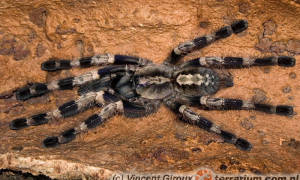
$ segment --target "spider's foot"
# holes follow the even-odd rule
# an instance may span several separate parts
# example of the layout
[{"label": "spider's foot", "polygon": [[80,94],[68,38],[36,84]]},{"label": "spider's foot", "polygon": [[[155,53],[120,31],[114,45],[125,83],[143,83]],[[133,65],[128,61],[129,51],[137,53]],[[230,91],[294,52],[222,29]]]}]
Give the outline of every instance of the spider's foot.
[{"label": "spider's foot", "polygon": [[59,146],[60,144],[58,140],[58,137],[48,137],[44,139],[42,143],[42,146],[46,148],[51,148]]},{"label": "spider's foot", "polygon": [[238,148],[245,151],[250,151],[252,147],[252,146],[249,142],[244,139],[240,138],[238,138],[235,143],[234,145]]},{"label": "spider's foot", "polygon": [[46,84],[38,83],[28,87],[30,86],[26,86],[17,90],[16,92],[16,96],[17,100],[22,100],[24,101],[31,98],[41,96],[49,92],[49,90]]},{"label": "spider's foot", "polygon": [[225,38],[231,35],[233,31],[232,30],[230,26],[226,26],[222,28],[215,33],[216,39],[220,39]]},{"label": "spider's foot", "polygon": [[70,61],[68,60],[50,60],[43,62],[41,65],[41,69],[45,71],[54,71],[66,69],[70,69],[71,67]]},{"label": "spider's foot", "polygon": [[215,38],[216,40],[228,37],[229,36],[233,33],[237,34],[238,33],[244,30],[248,27],[247,21],[245,20],[238,20],[231,24],[231,26],[226,26],[218,30],[215,34]]},{"label": "spider's foot", "polygon": [[278,59],[278,65],[284,67],[291,67],[295,66],[295,58],[286,56],[279,56]]},{"label": "spider's foot", "polygon": [[10,129],[14,130],[18,130],[29,126],[34,126],[44,124],[48,122],[49,120],[46,113],[42,113],[31,116],[32,117],[25,119],[27,118],[19,118],[14,120],[10,122]]},{"label": "spider's foot", "polygon": [[236,21],[231,24],[231,28],[233,32],[234,33],[236,34],[244,30],[248,27],[248,24],[246,20],[239,20],[237,21]]},{"label": "spider's foot", "polygon": [[42,143],[42,146],[46,148],[52,148],[68,142],[74,139],[75,139],[76,135],[75,133],[75,129],[73,128],[68,130],[67,130],[63,132],[57,137],[54,136],[45,138]]},{"label": "spider's foot", "polygon": [[276,114],[281,115],[288,116],[293,114],[293,108],[292,106],[282,105],[278,105],[280,106],[276,106]]},{"label": "spider's foot", "polygon": [[235,145],[236,147],[242,150],[247,151],[251,150],[251,144],[247,141],[241,138],[237,138],[234,134],[221,130],[220,136],[223,138],[225,142]]},{"label": "spider's foot", "polygon": [[15,130],[23,129],[24,128],[28,127],[27,120],[24,118],[18,118],[20,119],[16,119],[10,122],[10,129]]}]

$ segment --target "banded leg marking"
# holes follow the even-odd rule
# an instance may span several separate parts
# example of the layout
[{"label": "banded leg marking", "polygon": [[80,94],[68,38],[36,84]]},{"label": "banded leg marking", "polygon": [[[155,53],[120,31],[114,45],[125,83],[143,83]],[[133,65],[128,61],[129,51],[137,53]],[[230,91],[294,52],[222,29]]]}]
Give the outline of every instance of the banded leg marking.
[{"label": "banded leg marking", "polygon": [[272,66],[276,65],[284,67],[293,67],[295,64],[295,58],[286,56],[278,56],[280,57],[275,57],[255,58],[251,58],[231,57],[203,57],[194,59],[186,62],[180,65],[180,68],[199,67],[205,67],[226,68],[241,68],[253,66]]},{"label": "banded leg marking", "polygon": [[17,99],[25,101],[26,100],[34,97],[41,96],[51,91],[56,90],[64,90],[73,89],[74,86],[79,86],[100,78],[101,76],[114,73],[127,72],[134,72],[138,70],[140,68],[136,65],[114,65],[116,66],[111,66],[102,68],[97,70],[94,70],[78,76],[72,77],[70,77],[63,79],[51,82],[48,84],[38,83],[31,86],[26,86],[18,90],[17,89],[16,95]]},{"label": "banded leg marking", "polygon": [[95,56],[89,57],[79,58],[81,59],[70,61],[72,60],[49,60],[42,63],[41,68],[42,70],[47,71],[54,71],[68,69],[75,67],[84,68],[92,66],[97,66],[111,64],[111,65],[130,64],[143,66],[153,62],[149,60],[141,58],[123,55],[102,54],[96,54]]},{"label": "banded leg marking", "polygon": [[238,99],[232,99],[216,98],[205,96],[183,96],[181,99],[189,104],[193,106],[202,105],[206,106],[211,109],[226,110],[239,110],[243,109],[248,110],[252,110],[261,111],[266,113],[273,114],[288,116],[293,114],[293,107],[291,106],[283,105],[273,106],[265,104],[251,103],[251,102]]},{"label": "banded leg marking", "polygon": [[223,130],[218,126],[214,124],[210,121],[205,118],[198,115],[186,106],[180,103],[176,102],[172,102],[172,103],[168,105],[171,109],[173,111],[178,113],[176,114],[181,114],[183,118],[180,118],[181,121],[200,127],[200,128],[213,133],[217,134],[223,138],[225,142],[235,145],[238,148],[245,151],[249,151],[252,147],[250,143],[244,139],[237,137],[233,134],[229,132]]},{"label": "banded leg marking", "polygon": [[121,77],[125,75],[125,72],[120,72],[122,73],[116,73],[104,75],[100,77],[101,78],[89,82],[79,87],[78,91],[78,95],[81,95],[90,92],[97,92],[102,90],[106,90],[110,87],[112,82],[116,79]]},{"label": "banded leg marking", "polygon": [[188,41],[181,44],[174,48],[170,56],[166,61],[166,63],[172,64],[176,64],[182,56],[194,50],[200,49],[207,46],[217,40],[225,38],[229,36],[233,33],[237,34],[238,33],[244,30],[248,27],[247,21],[245,20],[240,20],[235,22],[229,26],[222,27],[222,28],[215,32],[206,36],[199,37],[191,41]]},{"label": "banded leg marking", "polygon": [[78,126],[74,128],[69,129],[59,134],[57,137],[53,136],[45,138],[42,143],[43,147],[48,148],[55,147],[61,144],[67,143],[68,142],[74,139],[80,133],[96,127],[100,125],[106,121],[108,119],[112,117],[117,113],[119,113],[123,114],[128,117],[140,117],[142,113],[143,114],[147,114],[146,109],[142,106],[137,105],[126,101],[119,100],[119,101],[114,102],[104,106],[100,113],[91,116]]},{"label": "banded leg marking", "polygon": [[24,101],[31,98],[41,96],[51,91],[56,90],[64,90],[73,89],[74,86],[78,86],[99,78],[98,71],[94,70],[78,76],[72,77],[70,77],[51,82],[48,84],[38,83],[31,86],[26,86],[16,91],[16,97],[18,100],[22,100]]},{"label": "banded leg marking", "polygon": [[92,107],[97,103],[101,104],[105,104],[117,101],[118,99],[114,96],[110,94],[103,91],[98,91],[100,92],[91,92],[83,95],[75,101],[73,100],[65,103],[53,111],[50,112],[37,114],[27,118],[19,118],[14,120],[10,122],[10,129],[14,130],[18,130],[29,126],[34,126],[44,124],[54,119],[69,117],[77,114],[87,109]]}]

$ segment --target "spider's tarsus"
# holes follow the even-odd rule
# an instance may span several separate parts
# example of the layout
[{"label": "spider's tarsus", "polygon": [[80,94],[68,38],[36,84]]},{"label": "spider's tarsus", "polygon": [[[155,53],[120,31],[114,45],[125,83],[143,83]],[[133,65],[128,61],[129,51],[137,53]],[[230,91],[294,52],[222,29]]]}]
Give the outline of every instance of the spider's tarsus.
[{"label": "spider's tarsus", "polygon": [[47,114],[45,113],[41,113],[39,114],[33,115],[30,119],[28,123],[28,125],[34,126],[35,125],[39,125],[47,123],[49,120],[47,118]]},{"label": "spider's tarsus", "polygon": [[284,105],[278,105],[280,106],[276,106],[276,114],[280,115],[289,116],[293,114],[293,107]]},{"label": "spider's tarsus", "polygon": [[16,91],[16,96],[17,100],[22,100],[24,101],[31,98],[41,96],[49,92],[49,91],[46,84],[41,83],[37,83],[31,86],[26,86],[21,88]]},{"label": "spider's tarsus", "polygon": [[59,143],[62,144],[66,143],[74,139],[75,139],[76,135],[75,133],[75,129],[74,128],[70,128],[72,129],[69,129],[63,132],[58,136],[59,138]]},{"label": "spider's tarsus", "polygon": [[220,136],[224,139],[224,141],[228,143],[233,144],[238,148],[242,150],[247,151],[251,150],[251,146],[252,147],[250,143],[246,140],[241,138],[237,138],[234,134],[221,130]]},{"label": "spider's tarsus", "polygon": [[226,26],[222,28],[215,33],[215,36],[216,40],[220,39],[225,38],[231,35],[233,31],[232,30],[230,27],[231,26]]},{"label": "spider's tarsus", "polygon": [[250,151],[252,147],[252,146],[249,142],[244,139],[240,138],[238,138],[235,143],[234,145],[238,148],[245,151]]},{"label": "spider's tarsus", "polygon": [[279,56],[278,59],[278,65],[284,67],[291,67],[295,66],[295,58],[286,56]]},{"label": "spider's tarsus", "polygon": [[231,24],[231,28],[233,32],[234,33],[236,34],[244,30],[248,27],[248,24],[246,20],[238,20]]},{"label": "spider's tarsus", "polygon": [[59,137],[56,137],[52,136],[54,137],[49,137],[45,138],[42,142],[42,146],[45,148],[51,148],[56,147],[60,145],[58,138]]},{"label": "spider's tarsus", "polygon": [[28,127],[27,120],[24,118],[20,118],[16,119],[10,122],[10,129],[15,130],[23,129],[24,128]]},{"label": "spider's tarsus", "polygon": [[50,148],[58,146],[58,145],[66,143],[74,139],[75,139],[76,135],[75,133],[75,129],[73,128],[71,129],[69,129],[63,132],[57,137],[53,136],[45,138],[42,142],[42,146],[46,148]]},{"label": "spider's tarsus", "polygon": [[28,86],[24,86],[26,87],[21,88],[16,91],[16,96],[17,100],[22,100],[24,101],[31,98],[32,96],[32,94],[30,92],[30,87]]},{"label": "spider's tarsus", "polygon": [[233,134],[223,130],[222,129],[219,135],[223,138],[225,142],[232,144],[236,143],[235,142],[234,140],[236,139],[236,136]]},{"label": "spider's tarsus", "polygon": [[70,69],[71,67],[70,61],[68,60],[50,60],[43,62],[41,65],[41,69],[45,71],[55,71],[59,70]]}]

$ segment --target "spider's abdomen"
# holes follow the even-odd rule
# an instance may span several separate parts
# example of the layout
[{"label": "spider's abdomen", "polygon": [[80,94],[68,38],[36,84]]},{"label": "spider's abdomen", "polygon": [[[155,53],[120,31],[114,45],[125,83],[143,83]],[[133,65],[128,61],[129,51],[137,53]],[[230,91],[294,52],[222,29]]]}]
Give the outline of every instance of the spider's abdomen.
[{"label": "spider's abdomen", "polygon": [[211,70],[206,68],[199,68],[195,69],[192,69],[184,70],[179,73],[178,74],[176,78],[176,88],[181,92],[187,95],[192,95],[196,94],[200,96],[207,95],[211,95],[217,92],[219,88],[220,80],[218,74]]}]

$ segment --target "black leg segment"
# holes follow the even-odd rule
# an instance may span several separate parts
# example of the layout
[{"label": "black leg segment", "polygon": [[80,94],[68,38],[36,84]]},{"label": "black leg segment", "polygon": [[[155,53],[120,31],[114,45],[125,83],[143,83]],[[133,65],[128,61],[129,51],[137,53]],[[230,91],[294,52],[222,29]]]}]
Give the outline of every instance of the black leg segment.
[{"label": "black leg segment", "polygon": [[190,60],[181,64],[180,69],[185,68],[205,67],[220,68],[229,68],[233,69],[246,68],[253,66],[274,66],[276,65],[284,67],[293,67],[295,64],[295,59],[292,57],[284,56],[280,56],[278,57],[274,57],[256,58],[252,58],[232,57],[203,57]]},{"label": "black leg segment", "polygon": [[112,65],[121,65],[123,64],[144,66],[150,63],[152,63],[152,61],[143,58],[130,56],[122,55],[102,54],[97,54],[94,56],[81,58],[76,60],[70,61],[72,60],[62,60],[54,59],[46,61],[41,64],[41,69],[45,71],[57,71],[62,70],[69,69],[74,67],[85,68],[93,66],[98,66],[111,64]]},{"label": "black leg segment", "polygon": [[165,105],[173,111],[181,115],[179,119],[184,122],[194,125],[198,126],[200,128],[213,133],[217,134],[223,138],[225,142],[235,145],[238,148],[245,151],[249,151],[252,147],[250,143],[247,141],[241,138],[236,137],[234,134],[228,132],[223,130],[218,126],[214,124],[210,121],[205,118],[198,115],[193,111],[184,105],[180,103],[175,101],[176,102],[166,102]]},{"label": "black leg segment", "polygon": [[214,110],[253,110],[260,111],[271,114],[275,114],[280,115],[289,116],[293,114],[293,108],[292,106],[282,105],[274,106],[265,104],[261,104],[253,103],[251,102],[238,99],[231,99],[217,98],[206,96],[180,96],[179,100],[184,102],[190,105],[190,106],[207,107],[210,109]]},{"label": "black leg segment", "polygon": [[35,84],[31,86],[26,86],[17,90],[16,93],[16,97],[18,100],[22,100],[24,101],[31,98],[36,97],[37,97],[41,96],[49,92],[49,90],[46,84],[38,83]]},{"label": "black leg segment", "polygon": [[218,40],[221,39],[225,38],[229,36],[233,33],[238,33],[244,30],[248,27],[247,22],[246,20],[240,20],[235,22],[230,26],[225,26],[213,33],[205,36],[199,37],[191,41],[188,41],[178,45],[178,46],[173,49],[170,55],[164,63],[171,64],[176,64],[180,59],[182,57],[188,53],[195,50],[201,49]]}]

